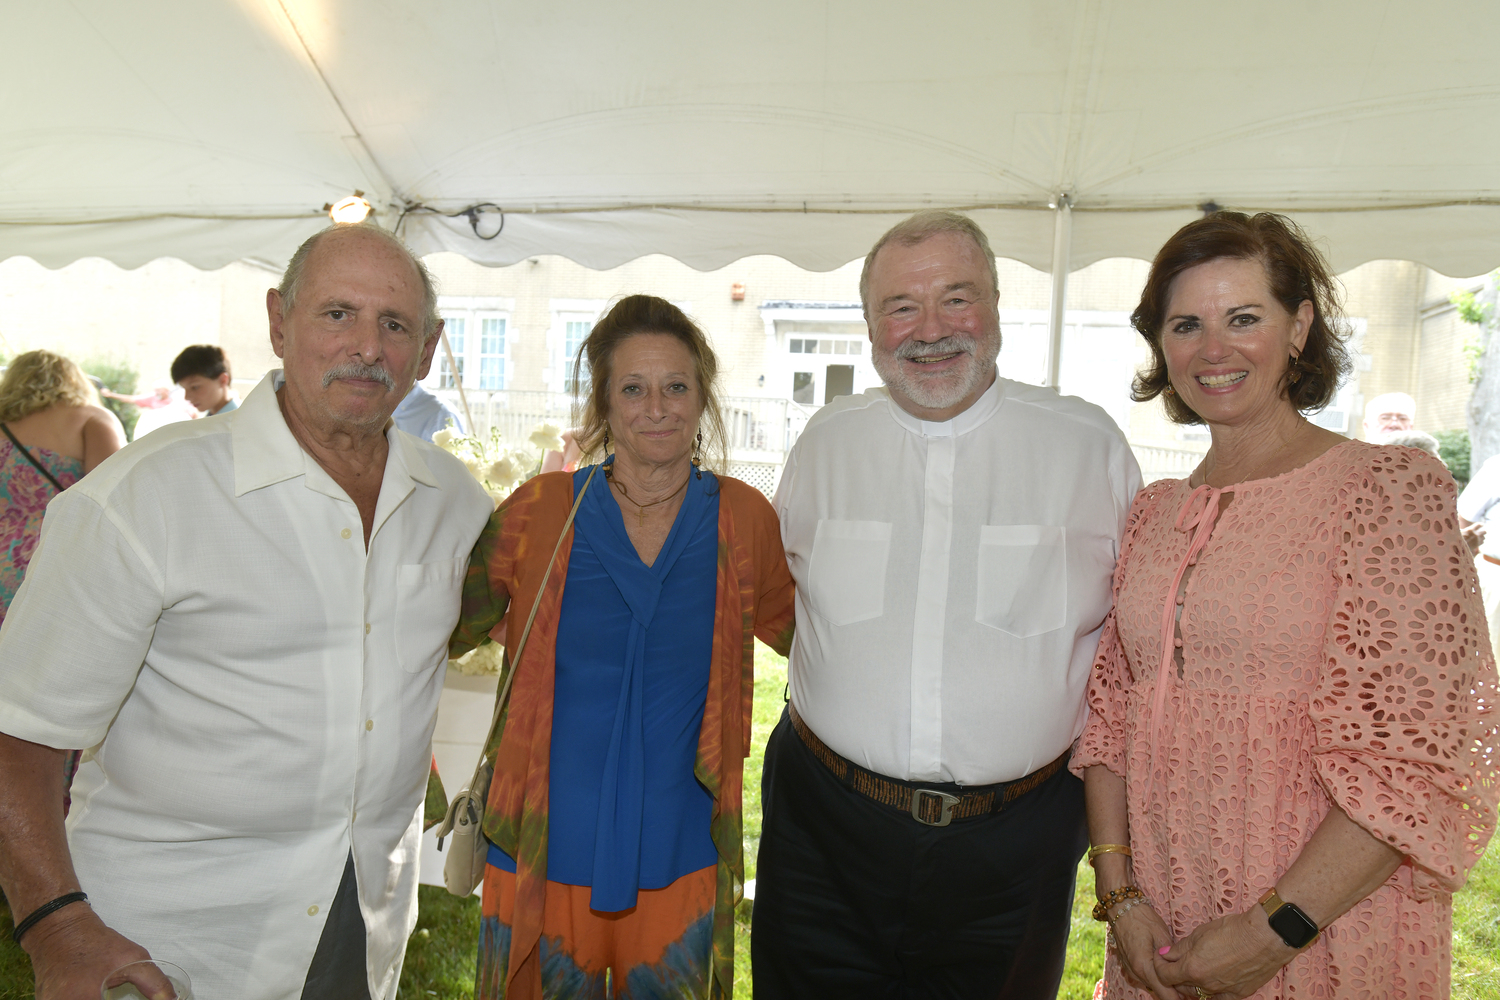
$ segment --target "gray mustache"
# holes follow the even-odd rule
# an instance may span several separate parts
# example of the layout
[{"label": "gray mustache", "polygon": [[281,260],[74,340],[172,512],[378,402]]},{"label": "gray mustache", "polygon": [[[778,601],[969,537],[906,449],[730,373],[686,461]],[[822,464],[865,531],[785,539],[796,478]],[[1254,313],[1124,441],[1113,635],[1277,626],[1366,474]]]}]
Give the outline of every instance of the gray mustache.
[{"label": "gray mustache", "polygon": [[904,342],[894,350],[894,356],[900,359],[909,359],[917,357],[957,352],[974,353],[976,343],[973,338],[961,335],[951,335],[938,341],[927,343],[910,340]]},{"label": "gray mustache", "polygon": [[388,391],[393,391],[395,387],[394,379],[384,368],[377,365],[365,365],[351,362],[337,366],[327,371],[322,378],[322,387],[327,388],[334,380],[345,379],[374,380],[382,383]]}]

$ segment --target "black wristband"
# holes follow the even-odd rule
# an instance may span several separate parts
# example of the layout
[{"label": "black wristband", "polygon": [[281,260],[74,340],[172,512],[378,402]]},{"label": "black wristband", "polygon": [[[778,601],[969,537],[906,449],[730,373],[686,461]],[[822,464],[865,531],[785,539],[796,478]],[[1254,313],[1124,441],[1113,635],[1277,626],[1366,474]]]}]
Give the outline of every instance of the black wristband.
[{"label": "black wristband", "polygon": [[19,945],[22,936],[40,921],[60,909],[75,902],[86,902],[88,898],[85,892],[75,891],[58,897],[39,907],[13,928],[12,940]]}]

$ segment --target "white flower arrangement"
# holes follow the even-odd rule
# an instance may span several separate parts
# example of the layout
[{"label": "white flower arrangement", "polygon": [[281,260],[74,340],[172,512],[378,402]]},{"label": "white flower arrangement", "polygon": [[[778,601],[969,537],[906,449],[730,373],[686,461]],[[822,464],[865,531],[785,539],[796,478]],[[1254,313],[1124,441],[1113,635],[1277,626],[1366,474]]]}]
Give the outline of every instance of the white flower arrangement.
[{"label": "white flower arrangement", "polygon": [[[487,440],[475,436],[461,435],[447,427],[433,435],[433,442],[459,459],[489,494],[497,505],[519,485],[539,473],[547,450],[562,452],[564,447],[559,426],[543,423],[534,429],[523,447],[509,448],[497,429],[493,427]],[[491,641],[458,658],[449,660],[449,666],[460,673],[476,676],[499,676],[503,646]]]},{"label": "white flower arrangement", "polygon": [[520,484],[538,473],[547,450],[562,451],[561,429],[556,425],[543,423],[533,430],[524,446],[512,448],[503,440],[498,428],[492,428],[488,440],[475,436],[458,434],[448,427],[433,435],[433,443],[457,457],[498,504]]}]

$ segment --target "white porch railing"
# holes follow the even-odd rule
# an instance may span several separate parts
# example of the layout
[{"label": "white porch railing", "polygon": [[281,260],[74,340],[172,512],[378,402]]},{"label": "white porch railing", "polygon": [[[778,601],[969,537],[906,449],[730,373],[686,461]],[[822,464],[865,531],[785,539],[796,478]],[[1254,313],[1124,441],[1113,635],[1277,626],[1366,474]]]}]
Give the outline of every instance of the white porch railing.
[{"label": "white porch railing", "polygon": [[[729,396],[720,398],[728,440],[730,473],[757,486],[769,496],[773,493],[785,459],[817,408],[778,398]],[[466,390],[478,435],[487,437],[491,427],[498,427],[503,439],[517,446],[524,444],[537,425],[548,422],[565,429],[573,423],[573,397],[569,394],[544,391],[508,390],[498,391]],[[1202,459],[1202,449],[1131,443],[1146,483],[1163,478],[1185,478]],[[438,389],[433,392],[462,413],[456,389]]]},{"label": "white porch railing", "polygon": [[[721,398],[722,412],[727,433],[731,461],[781,464],[816,408],[777,398],[729,396]],[[506,390],[501,391],[465,390],[478,436],[488,437],[491,428],[498,428],[503,439],[516,444],[524,443],[538,424],[551,422],[564,430],[573,423],[573,398],[570,394],[544,391]],[[432,391],[459,412],[463,412],[457,389],[446,388]]]},{"label": "white porch railing", "polygon": [[1131,447],[1142,470],[1143,484],[1166,478],[1177,479],[1186,478],[1201,461],[1206,447],[1202,450],[1143,444],[1132,442]]}]

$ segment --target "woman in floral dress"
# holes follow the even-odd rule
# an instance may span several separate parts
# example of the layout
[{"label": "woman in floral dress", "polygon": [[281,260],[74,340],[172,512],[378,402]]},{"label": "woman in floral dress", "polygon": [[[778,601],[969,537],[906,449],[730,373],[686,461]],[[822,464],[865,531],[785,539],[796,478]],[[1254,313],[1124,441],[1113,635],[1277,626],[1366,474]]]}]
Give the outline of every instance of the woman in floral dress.
[{"label": "woman in floral dress", "polygon": [[1071,765],[1086,781],[1100,911],[1112,926],[1103,993],[1117,997],[1447,997],[1450,965],[1451,899],[1493,832],[1497,790],[1496,673],[1474,572],[1454,510],[1455,486],[1440,462],[1419,451],[1346,440],[1303,416],[1327,404],[1348,369],[1333,278],[1304,235],[1284,217],[1222,212],[1183,227],[1158,254],[1132,322],[1151,346],[1154,364],[1136,379],[1135,399],[1162,397],[1173,420],[1208,425],[1213,445],[1188,480],[1152,483],[1135,500],[1115,578],[1115,607],[1104,629],[1089,694],[1091,717]]},{"label": "woman in floral dress", "polygon": [[[96,391],[81,370],[71,360],[42,349],[21,354],[8,365],[0,382],[0,528],[0,624],[20,586],[40,534],[45,509],[50,500],[124,445],[124,431],[114,414],[100,406]],[[67,791],[81,754],[70,752],[65,767],[64,809],[70,804]]]}]

